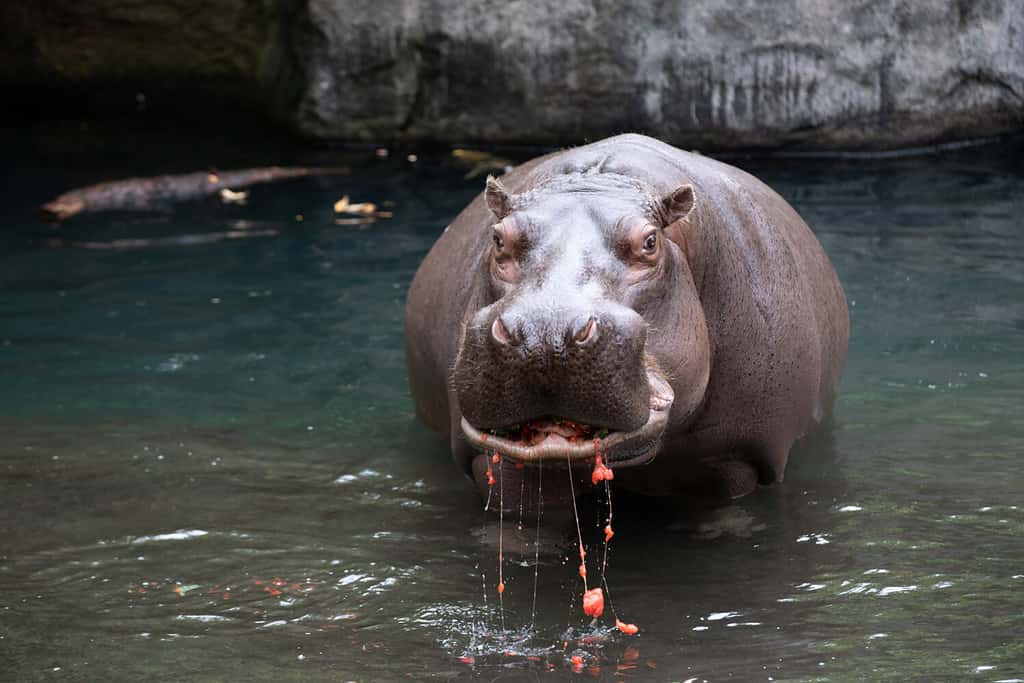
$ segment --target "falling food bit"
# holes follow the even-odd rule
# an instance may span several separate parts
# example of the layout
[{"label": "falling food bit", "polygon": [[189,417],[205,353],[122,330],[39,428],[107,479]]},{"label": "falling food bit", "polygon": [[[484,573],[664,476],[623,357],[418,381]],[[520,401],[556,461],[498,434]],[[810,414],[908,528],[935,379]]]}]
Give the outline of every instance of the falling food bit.
[{"label": "falling food bit", "polygon": [[594,618],[598,618],[603,614],[604,604],[603,592],[600,586],[586,591],[583,596],[583,610],[585,614]]},{"label": "falling food bit", "polygon": [[573,671],[577,673],[581,672],[583,668],[583,662],[582,657],[578,655],[575,655],[570,658],[570,661]]},{"label": "falling food bit", "polygon": [[610,541],[614,535],[614,532],[611,526],[611,524],[607,524],[604,528],[605,541],[606,543]]},{"label": "falling food bit", "polygon": [[493,486],[496,482],[496,480],[493,474],[493,471],[490,466],[488,466],[487,473],[487,481],[489,486]]},{"label": "falling food bit", "polygon": [[579,567],[579,573],[581,577],[585,580],[587,577],[587,572],[585,563],[581,563]]},{"label": "falling food bit", "polygon": [[611,469],[604,465],[601,456],[597,455],[595,459],[595,466],[592,475],[592,483],[596,485],[600,482],[614,479],[614,473]]},{"label": "falling food bit", "polygon": [[475,658],[471,656],[459,657],[459,661],[464,664],[472,666],[475,662]]},{"label": "falling food bit", "polygon": [[629,635],[635,635],[639,630],[638,626],[634,624],[629,623],[625,623],[620,620],[616,617],[616,627],[623,633]]},{"label": "falling food bit", "polygon": [[492,462],[496,464],[500,462],[500,455],[496,452],[495,452],[492,457]]},{"label": "falling food bit", "polygon": [[497,588],[499,594],[503,594],[505,588],[505,584],[503,582],[499,582]]}]

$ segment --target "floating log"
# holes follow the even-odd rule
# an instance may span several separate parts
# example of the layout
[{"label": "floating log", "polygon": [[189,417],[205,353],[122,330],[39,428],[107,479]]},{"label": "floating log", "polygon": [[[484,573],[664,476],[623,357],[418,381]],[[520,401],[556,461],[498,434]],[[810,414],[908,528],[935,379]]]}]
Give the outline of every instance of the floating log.
[{"label": "floating log", "polygon": [[187,201],[219,193],[223,189],[237,189],[258,184],[311,176],[348,174],[349,170],[344,168],[279,167],[274,166],[230,171],[202,171],[185,174],[132,178],[101,183],[70,191],[40,206],[39,211],[45,219],[61,221],[83,213],[132,210],[145,211],[168,203]]}]

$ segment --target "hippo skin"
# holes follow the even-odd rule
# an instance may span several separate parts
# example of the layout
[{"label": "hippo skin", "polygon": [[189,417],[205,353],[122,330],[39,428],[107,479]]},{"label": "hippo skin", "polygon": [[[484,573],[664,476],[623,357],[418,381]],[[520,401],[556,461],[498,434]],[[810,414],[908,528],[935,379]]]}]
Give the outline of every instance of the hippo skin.
[{"label": "hippo skin", "polygon": [[503,455],[497,475],[531,482],[539,468],[576,468],[585,476],[598,454],[613,469],[615,486],[643,494],[728,499],[748,494],[759,485],[781,481],[791,446],[829,414],[846,355],[849,327],[845,295],[829,259],[805,222],[778,194],[744,170],[631,133],[533,159],[494,180],[447,227],[416,272],[406,305],[406,358],[417,416],[449,439],[454,459],[486,494],[493,452]]}]

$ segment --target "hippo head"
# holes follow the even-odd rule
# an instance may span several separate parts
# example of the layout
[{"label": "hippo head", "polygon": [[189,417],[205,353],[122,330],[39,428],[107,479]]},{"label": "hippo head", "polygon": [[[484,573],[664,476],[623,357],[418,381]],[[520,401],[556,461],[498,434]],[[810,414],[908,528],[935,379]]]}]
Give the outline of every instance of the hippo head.
[{"label": "hippo head", "polygon": [[555,174],[519,194],[509,192],[497,179],[487,178],[485,198],[494,220],[487,230],[479,274],[484,283],[472,309],[468,311],[451,381],[462,413],[462,433],[473,446],[523,462],[583,460],[599,455],[613,468],[647,463],[658,454],[667,425],[685,422],[701,405],[708,380],[710,351],[706,324],[685,247],[696,198],[691,186],[685,185],[660,193],[629,176],[594,169]]}]

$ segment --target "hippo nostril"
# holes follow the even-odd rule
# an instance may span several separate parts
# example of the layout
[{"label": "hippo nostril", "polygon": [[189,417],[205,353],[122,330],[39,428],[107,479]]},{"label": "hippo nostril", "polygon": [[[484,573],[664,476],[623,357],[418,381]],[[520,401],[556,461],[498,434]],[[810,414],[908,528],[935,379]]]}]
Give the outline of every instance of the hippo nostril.
[{"label": "hippo nostril", "polygon": [[497,342],[503,345],[514,345],[518,343],[517,338],[512,335],[502,320],[500,316],[494,319],[491,328],[491,335]]},{"label": "hippo nostril", "polygon": [[573,338],[576,343],[582,345],[587,343],[595,338],[597,329],[596,319],[591,315],[583,325],[578,325],[574,331]]}]

